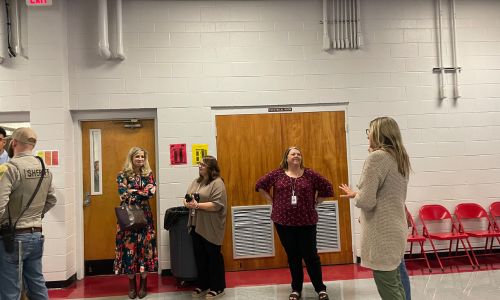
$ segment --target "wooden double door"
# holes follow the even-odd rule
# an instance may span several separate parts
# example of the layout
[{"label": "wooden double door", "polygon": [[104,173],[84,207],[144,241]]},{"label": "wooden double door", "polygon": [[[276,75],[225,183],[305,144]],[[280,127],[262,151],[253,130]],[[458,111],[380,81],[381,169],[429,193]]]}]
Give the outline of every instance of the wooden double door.
[{"label": "wooden double door", "polygon": [[335,195],[333,200],[338,200],[339,224],[341,243],[341,252],[320,253],[322,264],[340,264],[352,262],[352,251],[350,211],[349,200],[341,200],[339,196],[340,192],[338,186],[342,183],[348,183],[348,175],[346,145],[345,112],[317,112],[270,114],[224,115],[216,116],[217,140],[217,156],[228,194],[228,210],[225,237],[223,249],[226,270],[232,271],[287,267],[286,255],[275,232],[275,253],[273,257],[239,259],[233,259],[232,221],[231,207],[238,206],[246,206],[267,204],[255,190],[255,184],[258,178],[279,166],[284,150],[291,146],[296,146],[301,149],[305,166],[318,172],[331,181],[334,187]]}]

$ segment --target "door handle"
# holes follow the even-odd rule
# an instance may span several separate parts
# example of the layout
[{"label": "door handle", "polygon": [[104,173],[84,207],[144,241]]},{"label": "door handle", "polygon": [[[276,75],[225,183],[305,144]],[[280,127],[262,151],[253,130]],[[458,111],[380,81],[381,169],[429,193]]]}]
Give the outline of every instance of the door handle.
[{"label": "door handle", "polygon": [[91,193],[86,191],[85,196],[83,200],[83,207],[87,207],[90,206],[91,202]]}]

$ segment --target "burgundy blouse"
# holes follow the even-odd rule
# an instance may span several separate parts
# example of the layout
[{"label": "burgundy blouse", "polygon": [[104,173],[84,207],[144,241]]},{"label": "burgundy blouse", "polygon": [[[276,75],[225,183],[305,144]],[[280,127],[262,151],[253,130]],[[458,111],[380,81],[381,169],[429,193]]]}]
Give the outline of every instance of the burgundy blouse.
[{"label": "burgundy blouse", "polygon": [[[332,184],[324,177],[310,169],[305,169],[303,175],[298,178],[293,178],[286,175],[285,170],[280,168],[272,171],[259,179],[256,184],[256,191],[262,189],[270,193],[271,188],[274,188],[271,195],[273,199],[271,219],[277,224],[289,226],[298,226],[315,225],[318,221],[318,215],[316,209],[316,192],[318,192],[318,197],[329,197],[333,196],[333,191]],[[292,187],[297,197],[297,204],[293,206],[291,202],[292,194]]]}]

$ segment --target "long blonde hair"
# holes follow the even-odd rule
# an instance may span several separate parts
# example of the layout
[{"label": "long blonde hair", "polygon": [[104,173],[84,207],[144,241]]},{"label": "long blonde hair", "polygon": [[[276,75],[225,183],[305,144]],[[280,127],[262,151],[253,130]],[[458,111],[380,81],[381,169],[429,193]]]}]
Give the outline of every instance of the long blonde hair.
[{"label": "long blonde hair", "polygon": [[411,168],[409,157],[403,144],[401,133],[398,125],[396,121],[389,117],[378,117],[370,122],[370,129],[371,147],[375,150],[383,150],[391,154],[397,162],[399,173],[408,178]]},{"label": "long blonde hair", "polygon": [[151,171],[151,169],[148,160],[148,153],[145,149],[138,147],[132,147],[129,151],[123,167],[122,171],[126,176],[130,176],[134,174],[133,163],[133,157],[140,151],[144,152],[144,164],[141,168],[140,170],[140,174],[135,174],[138,175],[144,175],[144,176],[148,175]]}]

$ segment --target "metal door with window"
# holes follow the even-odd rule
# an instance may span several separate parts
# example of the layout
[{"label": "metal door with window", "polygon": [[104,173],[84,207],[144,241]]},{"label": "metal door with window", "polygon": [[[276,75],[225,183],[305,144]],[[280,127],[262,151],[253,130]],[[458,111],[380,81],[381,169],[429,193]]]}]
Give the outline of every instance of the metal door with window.
[{"label": "metal door with window", "polygon": [[[124,163],[129,149],[134,146],[144,148],[148,153],[149,164],[156,175],[155,134],[154,120],[141,120],[126,128],[127,121],[87,121],[81,122],[82,134],[82,151],[84,207],[84,249],[85,275],[113,274],[113,263],[115,252],[116,218],[113,210],[120,202],[118,194],[116,178]],[[151,197],[150,203],[154,216],[156,216],[156,197]]]}]

